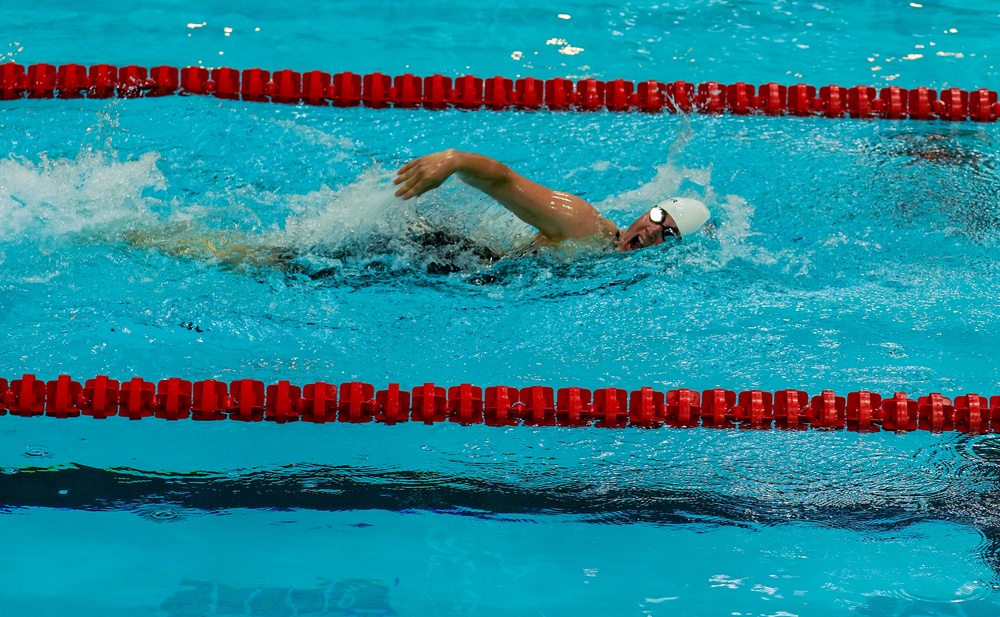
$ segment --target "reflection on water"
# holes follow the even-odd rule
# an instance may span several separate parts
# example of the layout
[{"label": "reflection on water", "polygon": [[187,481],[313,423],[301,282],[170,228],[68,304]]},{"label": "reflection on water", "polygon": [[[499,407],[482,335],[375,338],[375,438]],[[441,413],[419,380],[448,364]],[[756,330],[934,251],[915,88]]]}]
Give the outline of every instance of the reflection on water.
[{"label": "reflection on water", "polygon": [[954,126],[943,130],[919,126],[912,130],[891,129],[883,132],[879,139],[873,140],[864,150],[881,175],[876,181],[892,189],[889,198],[894,203],[899,222],[904,225],[928,229],[950,236],[961,236],[976,244],[997,245],[1000,225],[1000,178],[997,154],[991,143],[992,135],[982,130]]},{"label": "reflection on water", "polygon": [[858,614],[868,617],[989,617],[995,615],[1000,608],[995,600],[987,598],[964,598],[953,600],[934,601],[908,598],[898,598],[876,595],[868,599],[865,605],[860,609]]}]

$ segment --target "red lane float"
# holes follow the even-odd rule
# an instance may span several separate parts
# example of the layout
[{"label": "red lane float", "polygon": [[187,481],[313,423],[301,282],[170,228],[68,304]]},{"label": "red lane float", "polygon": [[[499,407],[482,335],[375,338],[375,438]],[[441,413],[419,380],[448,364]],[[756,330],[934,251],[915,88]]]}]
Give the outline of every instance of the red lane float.
[{"label": "red lane float", "polygon": [[684,81],[642,81],[552,78],[544,81],[529,77],[513,80],[499,75],[486,79],[466,74],[454,79],[440,75],[430,76],[340,73],[312,71],[245,69],[159,66],[148,69],[133,65],[120,68],[104,64],[87,67],[77,64],[55,65],[40,63],[26,67],[15,63],[0,64],[0,100],[26,98],[130,98],[176,94],[211,95],[222,99],[340,107],[458,109],[581,111],[718,113],[807,116],[994,122],[1000,115],[997,92],[985,89],[968,91],[953,87],[938,91],[924,87],[908,90],[893,86],[885,87],[825,85],[819,88],[806,84],[785,85],[771,82],[757,86],[742,81],[726,85],[711,81],[695,85]]},{"label": "red lane float", "polygon": [[820,88],[819,103],[819,111],[825,116],[833,118],[841,118],[845,116],[847,105],[848,94],[849,90],[840,86],[831,85]]},{"label": "red lane float", "polygon": [[166,66],[158,66],[150,69],[150,86],[146,93],[146,96],[162,96],[171,95],[177,92],[180,85],[179,76],[180,72],[177,68]]},{"label": "red lane float", "polygon": [[1000,432],[1000,396],[986,397],[971,393],[950,399],[937,392],[913,399],[902,391],[885,398],[869,391],[850,392],[846,398],[828,390],[811,397],[803,390],[788,389],[772,392],[758,390],[736,391],[719,388],[699,392],[684,388],[659,391],[648,386],[631,392],[617,388],[586,389],[577,387],[559,388],[534,385],[519,389],[511,386],[478,387],[468,383],[445,388],[428,382],[407,391],[394,382],[378,392],[372,384],[349,381],[338,386],[321,381],[299,386],[284,380],[268,385],[259,380],[241,379],[227,383],[211,379],[193,382],[175,377],[153,382],[137,377],[121,382],[100,375],[81,384],[65,374],[46,382],[28,374],[10,381],[0,377],[0,415],[73,417],[182,420],[214,421],[226,419],[249,422],[375,423],[394,424],[406,422],[499,425],[623,428],[695,427],[752,429],[880,431],[909,432],[918,430],[980,434]]},{"label": "red lane float", "polygon": [[210,81],[206,82],[206,88],[218,98],[236,100],[242,97],[244,100],[259,101],[266,100],[261,92],[254,88],[254,77],[245,74],[250,73],[263,74],[263,84],[258,81],[257,86],[261,90],[268,79],[267,71],[244,71],[244,77],[241,84],[240,72],[234,69],[226,67],[214,68],[210,73]]}]

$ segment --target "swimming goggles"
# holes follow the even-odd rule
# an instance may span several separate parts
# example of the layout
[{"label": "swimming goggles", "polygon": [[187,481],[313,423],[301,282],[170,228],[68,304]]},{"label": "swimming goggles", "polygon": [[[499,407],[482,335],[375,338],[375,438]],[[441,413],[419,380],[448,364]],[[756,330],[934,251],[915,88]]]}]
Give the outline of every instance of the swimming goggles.
[{"label": "swimming goggles", "polygon": [[649,217],[650,221],[659,225],[660,225],[663,230],[663,236],[665,241],[667,236],[679,237],[679,234],[675,228],[671,227],[667,227],[664,223],[669,213],[660,206],[654,206],[649,212]]}]

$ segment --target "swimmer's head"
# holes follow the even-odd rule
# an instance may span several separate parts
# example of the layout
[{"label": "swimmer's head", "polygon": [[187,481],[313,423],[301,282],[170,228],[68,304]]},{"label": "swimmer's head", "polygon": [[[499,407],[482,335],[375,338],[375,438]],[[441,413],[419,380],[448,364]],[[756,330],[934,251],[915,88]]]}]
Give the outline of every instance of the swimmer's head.
[{"label": "swimmer's head", "polygon": [[710,216],[708,209],[701,201],[689,198],[675,197],[661,202],[639,217],[626,229],[620,233],[617,247],[619,251],[624,252],[661,244],[670,238],[684,237],[700,229],[708,220]]}]

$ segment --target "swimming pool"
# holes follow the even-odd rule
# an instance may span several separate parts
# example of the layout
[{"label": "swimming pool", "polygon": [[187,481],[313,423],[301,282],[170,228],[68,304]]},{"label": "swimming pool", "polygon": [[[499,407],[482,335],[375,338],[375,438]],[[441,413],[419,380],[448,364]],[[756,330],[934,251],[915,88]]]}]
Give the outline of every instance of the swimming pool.
[{"label": "swimming pool", "polygon": [[[170,97],[160,99],[3,102],[0,138],[10,155],[0,160],[2,375],[94,375],[384,383],[388,381],[601,387],[783,388],[995,394],[997,195],[996,125],[751,117],[334,109]],[[997,610],[996,440],[991,436],[667,430],[171,423],[0,418],[0,448],[5,614],[305,614],[994,615]],[[67,7],[35,1],[6,8],[8,55],[18,62],[158,64],[518,76],[829,83],[974,88],[999,86],[989,44],[998,15],[958,3],[895,7],[793,3],[626,4],[474,3],[460,11],[438,2],[249,4],[237,14],[223,3]],[[391,198],[390,171],[411,157],[446,146],[495,155],[537,181],[580,194],[621,225],[659,196],[676,192],[705,197],[715,213],[716,232],[671,248],[622,256],[549,254],[441,275],[427,272],[430,255],[399,230],[415,223],[463,234],[503,250],[530,236],[511,216],[456,182],[416,203]],[[295,252],[300,270],[226,267],[198,247],[203,238]]]}]

